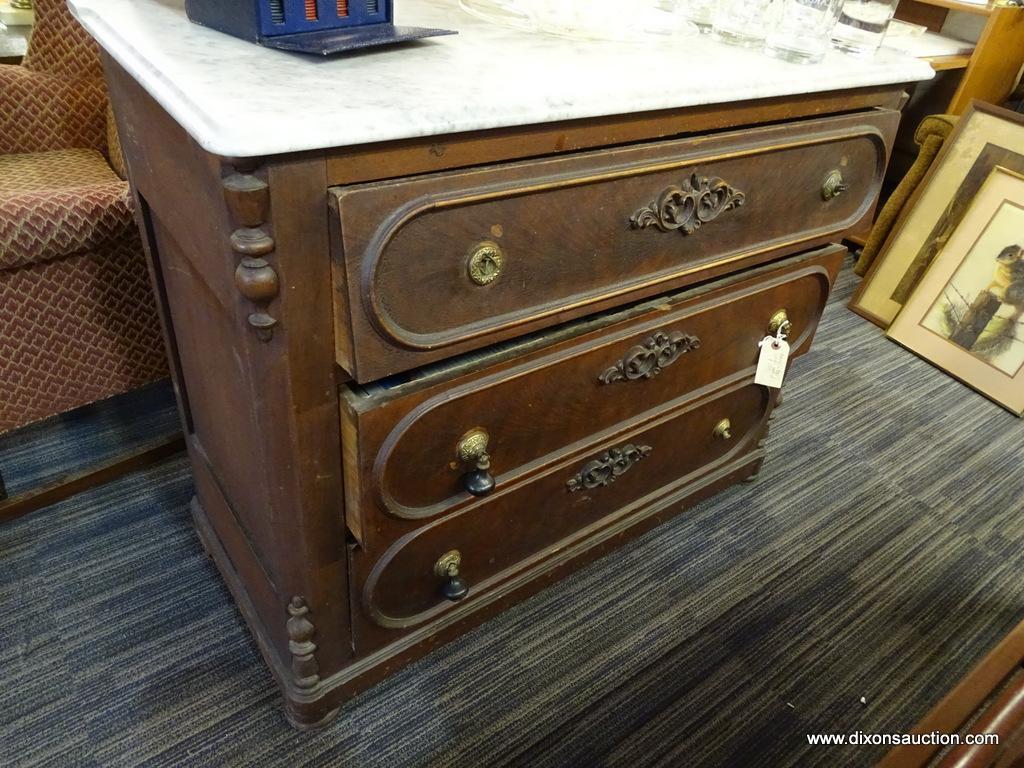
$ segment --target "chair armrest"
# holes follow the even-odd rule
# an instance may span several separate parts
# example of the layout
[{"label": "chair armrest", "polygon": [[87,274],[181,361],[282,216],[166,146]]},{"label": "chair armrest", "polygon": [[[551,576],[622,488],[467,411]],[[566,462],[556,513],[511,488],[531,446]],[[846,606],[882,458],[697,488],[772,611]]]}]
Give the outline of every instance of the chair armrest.
[{"label": "chair armrest", "polygon": [[930,136],[939,136],[943,142],[956,127],[959,117],[954,115],[933,115],[924,118],[915,131],[914,140],[917,145],[923,146]]},{"label": "chair armrest", "polygon": [[866,274],[882,249],[900,217],[905,207],[931,167],[945,141],[955,127],[958,120],[957,116],[938,115],[925,118],[916,130],[914,138],[920,149],[914,163],[892,193],[877,217],[854,269],[855,274],[862,276]]},{"label": "chair armrest", "polygon": [[106,94],[102,80],[90,78],[68,79],[40,72],[31,71],[19,66],[0,65],[0,154],[29,153],[71,148],[89,148],[105,153],[105,120]]}]

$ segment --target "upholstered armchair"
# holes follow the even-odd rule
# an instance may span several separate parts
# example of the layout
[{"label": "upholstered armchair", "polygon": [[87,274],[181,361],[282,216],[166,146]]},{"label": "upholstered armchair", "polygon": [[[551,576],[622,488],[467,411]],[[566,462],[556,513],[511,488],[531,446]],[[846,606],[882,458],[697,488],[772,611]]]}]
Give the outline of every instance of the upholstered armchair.
[{"label": "upholstered armchair", "polygon": [[149,280],[115,131],[109,112],[98,53],[90,38],[71,16],[63,0],[36,0],[36,25],[23,66],[0,65],[0,433],[166,377],[166,361]]}]

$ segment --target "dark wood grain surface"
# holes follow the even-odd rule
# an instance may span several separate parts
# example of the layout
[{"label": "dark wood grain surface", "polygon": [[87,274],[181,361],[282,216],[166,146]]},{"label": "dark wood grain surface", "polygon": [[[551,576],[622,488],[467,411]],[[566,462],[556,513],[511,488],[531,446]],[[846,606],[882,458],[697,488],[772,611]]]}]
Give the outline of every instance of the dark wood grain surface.
[{"label": "dark wood grain surface", "polygon": [[[595,538],[612,524],[659,509],[668,498],[731,462],[754,455],[767,420],[771,399],[768,389],[743,382],[719,394],[629,423],[630,427],[584,448],[569,451],[526,483],[499,490],[484,503],[420,526],[382,552],[371,546],[359,550],[353,558],[354,584],[362,585],[361,593],[353,596],[362,606],[355,623],[357,653],[367,652],[394,639],[399,631],[421,625],[449,611],[464,613],[475,610],[478,598],[518,575],[543,572],[546,562]],[[452,549],[462,553],[462,575],[469,585],[469,596],[458,604],[444,600],[434,570],[435,561]],[[615,461],[614,451],[627,457],[624,471],[611,482],[584,488],[577,477],[593,462],[607,466]],[[732,430],[730,439],[714,435],[715,426],[724,418],[731,419]]]},{"label": "dark wood grain surface", "polygon": [[[346,455],[347,512],[353,529],[366,532],[360,543],[375,546],[383,524],[366,521],[382,514],[407,522],[428,518],[475,503],[462,486],[463,467],[455,461],[458,441],[471,428],[483,428],[489,433],[492,470],[500,486],[516,483],[541,470],[567,448],[643,416],[696,397],[726,381],[752,378],[758,355],[758,343],[768,332],[770,319],[779,309],[787,312],[794,358],[808,349],[843,254],[843,248],[829,247],[809,258],[794,257],[775,270],[724,287],[685,292],[627,312],[629,316],[595,329],[587,322],[567,340],[507,358],[501,352],[475,359],[470,371],[458,362],[436,372],[423,383],[416,380],[391,388],[343,387],[342,422],[350,446]],[[674,333],[696,345],[646,377],[609,381],[604,374]],[[401,527],[386,536],[388,541],[399,534]]]},{"label": "dark wood grain surface", "polygon": [[[336,318],[339,363],[359,381],[365,382],[630,301],[822,244],[859,225],[873,210],[899,116],[895,111],[875,111],[710,136],[573,155],[560,158],[331,190],[340,216],[340,242],[334,242],[336,290],[344,293]],[[664,229],[640,218],[646,210],[656,220],[667,191],[704,190],[703,196],[684,194],[672,201],[681,209],[698,206],[688,217],[691,227]],[[483,243],[500,248],[503,262],[499,276],[485,286],[474,283],[466,265],[471,255]],[[838,170],[847,189],[839,196],[825,200],[823,182]]]}]

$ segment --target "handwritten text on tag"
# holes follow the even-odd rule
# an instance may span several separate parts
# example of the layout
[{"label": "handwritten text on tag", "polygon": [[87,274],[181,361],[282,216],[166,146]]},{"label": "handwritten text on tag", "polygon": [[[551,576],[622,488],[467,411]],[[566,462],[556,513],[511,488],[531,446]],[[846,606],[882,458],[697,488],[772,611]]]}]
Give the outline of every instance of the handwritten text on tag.
[{"label": "handwritten text on tag", "polygon": [[786,371],[791,346],[782,338],[774,336],[767,336],[759,343],[760,353],[755,378],[756,384],[772,388],[781,388]]}]

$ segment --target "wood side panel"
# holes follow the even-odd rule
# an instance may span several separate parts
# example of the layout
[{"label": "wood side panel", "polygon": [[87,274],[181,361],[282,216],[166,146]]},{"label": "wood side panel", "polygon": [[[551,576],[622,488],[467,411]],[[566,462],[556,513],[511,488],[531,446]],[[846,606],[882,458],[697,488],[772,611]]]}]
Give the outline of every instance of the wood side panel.
[{"label": "wood side panel", "polygon": [[[329,211],[329,241],[328,245],[332,261],[332,277],[334,281],[333,297],[335,318],[347,318],[351,316],[352,307],[349,301],[349,288],[344,267],[344,253],[342,247],[341,221],[337,209],[337,202],[334,195],[328,195]],[[349,376],[343,372],[354,370],[355,353],[352,324],[347,322],[335,322],[335,350],[337,363],[341,366],[343,375]]]},{"label": "wood side panel", "polygon": [[[201,535],[207,553],[213,557],[219,547],[232,571],[240,575],[244,583],[244,600],[254,606],[275,605],[278,601],[278,587],[265,565],[265,560],[252,546],[252,539],[238,522],[239,516],[223,492],[201,444],[193,438],[189,450],[196,493],[190,505],[193,517],[203,516],[206,524],[219,542],[218,547],[213,547],[207,539]],[[285,623],[268,621],[260,611],[257,620],[249,622],[261,651],[278,682],[287,690],[292,681],[289,668],[288,639]]]},{"label": "wood side panel", "polygon": [[925,26],[929,31],[937,33],[941,30],[948,14],[948,9],[934,5],[913,0],[901,0],[895,14],[896,18],[911,24]]},{"label": "wood side panel", "polygon": [[352,147],[331,151],[327,160],[328,181],[332,185],[343,185],[576,151],[673,137],[690,134],[874,108],[898,109],[905,89],[900,84],[861,89],[753,100],[739,104],[713,105],[518,127]]},{"label": "wood side panel", "polygon": [[[341,482],[341,460],[332,307],[324,160],[313,155],[236,166],[206,154],[114,61],[106,61],[107,71],[133,186],[149,206],[161,273],[177,344],[192,423],[192,463],[208,462],[212,479],[227,504],[199,497],[215,531],[233,530],[233,536],[220,536],[228,558],[244,559],[247,553],[238,550],[240,530],[275,590],[272,600],[264,590],[249,595],[255,614],[254,632],[273,643],[277,657],[291,660],[286,626],[293,597],[302,597],[315,628],[317,680],[327,677],[349,661],[351,650]],[[235,274],[242,257],[231,238],[253,214],[246,208],[243,223],[226,202],[225,177],[240,172],[269,189],[261,230],[272,242],[271,253],[261,255],[276,275],[276,293],[257,303],[243,295]],[[262,309],[277,321],[268,339],[250,324],[253,314]]]},{"label": "wood side panel", "polygon": [[362,446],[358,424],[358,418],[355,412],[343,398],[340,401],[340,426],[342,449],[343,479],[345,498],[345,519],[349,532],[359,544],[363,544],[365,540],[362,509],[358,490],[362,487],[360,472],[363,462],[361,455]]},{"label": "wood side panel", "polygon": [[1024,8],[1011,6],[1000,6],[993,8],[970,63],[965,71],[948,109],[949,114],[960,115],[976,100],[998,105],[1003,103],[1012,93],[1024,62]]},{"label": "wood side panel", "polygon": [[[1020,669],[1024,661],[1024,622],[1016,627],[984,658],[912,729],[911,733],[925,734],[937,731],[941,733],[957,733],[967,724],[974,721],[986,703],[990,702],[1003,683]],[[932,764],[932,760],[941,749],[940,745],[902,745],[891,750],[879,764],[877,768],[922,768]]]},{"label": "wood side panel", "polygon": [[250,371],[245,358],[238,347],[236,329],[245,316],[222,304],[195,270],[193,262],[183,255],[183,249],[164,222],[159,209],[154,204],[151,218],[165,286],[170,303],[169,315],[175,330],[182,374],[189,396],[192,436],[217,469],[217,479],[261,558],[269,565],[277,561],[276,540],[271,518],[264,512],[268,491],[265,474],[244,477],[246,467],[259,467],[265,459],[260,444],[260,427],[251,408],[253,393],[249,383]]}]

